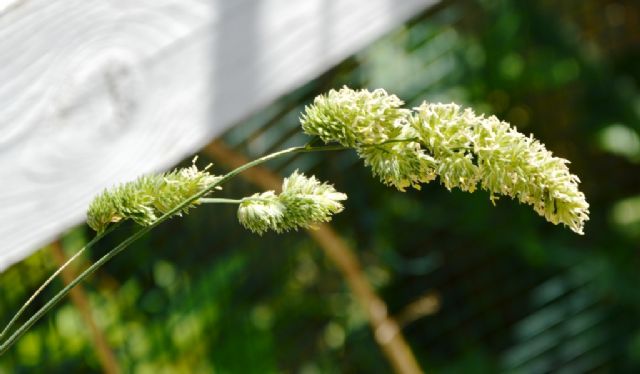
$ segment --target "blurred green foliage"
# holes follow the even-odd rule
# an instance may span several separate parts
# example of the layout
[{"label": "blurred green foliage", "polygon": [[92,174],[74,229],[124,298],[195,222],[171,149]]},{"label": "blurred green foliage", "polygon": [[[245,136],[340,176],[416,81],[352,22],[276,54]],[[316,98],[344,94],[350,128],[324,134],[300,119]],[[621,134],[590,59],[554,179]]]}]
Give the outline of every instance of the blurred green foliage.
[{"label": "blurred green foliage", "polygon": [[[224,137],[229,144],[251,156],[305,141],[297,132],[299,111],[317,94],[346,83],[352,87],[385,88],[415,106],[422,101],[455,101],[509,121],[525,133],[531,132],[558,155],[572,161],[571,170],[580,176],[593,214],[582,238],[544,221],[529,209],[506,199],[493,208],[486,195],[449,192],[435,184],[403,194],[378,184],[352,153],[309,155],[270,164],[284,175],[295,168],[311,171],[349,195],[345,211],[335,218],[335,226],[358,253],[369,279],[404,326],[404,332],[424,368],[431,372],[640,372],[640,258],[640,87],[640,2],[583,0],[491,1],[446,1],[396,30],[306,86],[286,96],[245,123],[239,124]],[[173,219],[108,264],[85,284],[96,318],[124,371],[140,373],[188,372],[257,373],[389,372],[390,368],[375,343],[365,317],[334,267],[304,233],[256,236],[240,229],[233,206],[199,208],[183,219]],[[71,302],[56,308],[0,360],[0,373],[102,371],[87,330]],[[5,323],[30,293],[56,268],[46,248],[0,275],[0,322]],[[91,252],[86,261],[93,261],[136,228],[125,226]],[[72,254],[91,234],[84,226],[65,234],[64,245]],[[219,195],[237,197],[256,192],[256,188],[238,179]],[[35,304],[52,295],[59,282]]]}]

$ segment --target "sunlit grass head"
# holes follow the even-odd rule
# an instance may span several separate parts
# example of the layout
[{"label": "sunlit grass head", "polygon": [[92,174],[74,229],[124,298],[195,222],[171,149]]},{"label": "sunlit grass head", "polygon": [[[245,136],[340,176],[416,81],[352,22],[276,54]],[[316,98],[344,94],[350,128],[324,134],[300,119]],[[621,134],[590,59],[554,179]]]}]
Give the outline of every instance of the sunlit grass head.
[{"label": "sunlit grass head", "polygon": [[346,87],[320,96],[307,108],[301,119],[303,129],[307,134],[319,136],[325,142],[335,142],[354,148],[365,163],[384,184],[393,186],[403,191],[408,187],[419,189],[421,183],[427,183],[437,178],[448,189],[457,188],[472,193],[478,188],[488,191],[493,202],[501,196],[507,196],[529,205],[539,214],[554,224],[561,223],[582,235],[585,221],[589,219],[589,205],[578,187],[579,180],[567,167],[568,161],[555,156],[533,137],[522,134],[509,124],[493,116],[478,115],[471,108],[463,109],[457,104],[425,103],[411,110],[401,108],[402,100],[381,90],[353,90]]}]

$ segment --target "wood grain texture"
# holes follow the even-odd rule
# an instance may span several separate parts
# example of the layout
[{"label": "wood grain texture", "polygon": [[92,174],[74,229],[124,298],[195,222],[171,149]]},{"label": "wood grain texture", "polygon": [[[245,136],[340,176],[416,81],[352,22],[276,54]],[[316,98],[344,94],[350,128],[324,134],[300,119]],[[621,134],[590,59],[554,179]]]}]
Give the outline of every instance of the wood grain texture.
[{"label": "wood grain texture", "polygon": [[0,271],[23,258],[67,229],[83,220],[86,208],[92,197],[104,188],[148,172],[163,170],[196,151],[229,126],[263,107],[279,96],[315,77],[406,19],[433,4],[437,0],[270,0],[208,1],[200,0],[5,0],[0,3],[0,221]]}]

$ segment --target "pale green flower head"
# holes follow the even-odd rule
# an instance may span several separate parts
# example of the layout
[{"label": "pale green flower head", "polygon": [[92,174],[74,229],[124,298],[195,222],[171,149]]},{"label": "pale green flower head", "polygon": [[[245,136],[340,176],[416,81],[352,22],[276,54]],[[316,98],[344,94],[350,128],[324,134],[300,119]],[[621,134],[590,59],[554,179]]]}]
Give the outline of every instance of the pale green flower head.
[{"label": "pale green flower head", "polygon": [[466,191],[473,192],[478,184],[490,193],[492,201],[496,200],[498,195],[508,196],[526,204],[532,205],[535,211],[554,224],[562,223],[577,233],[583,234],[584,223],[589,217],[589,207],[584,195],[578,188],[579,178],[569,172],[567,160],[553,156],[542,144],[531,136],[527,137],[505,122],[501,121],[494,116],[488,117],[477,115],[470,109],[462,110],[455,104],[424,104],[415,109],[416,113],[410,124],[416,129],[423,144],[438,162],[437,170],[442,183],[448,188],[458,187]]},{"label": "pale green flower head", "polygon": [[[203,170],[199,170],[194,163],[189,167],[175,170],[171,172],[163,174],[160,182],[158,185],[159,190],[154,201],[154,207],[163,214],[173,209],[185,199],[196,194],[204,189],[209,185],[220,179],[220,177],[211,175],[207,172],[208,166]],[[188,206],[176,214],[186,213],[190,207]],[[196,200],[195,204],[199,203]]]},{"label": "pale green flower head", "polygon": [[[127,182],[110,189],[106,189],[91,202],[87,214],[87,224],[99,233],[104,232],[110,224],[130,218],[140,225],[147,226],[155,222],[158,217],[168,212],[177,206],[184,200],[203,190],[221,177],[211,175],[206,171],[208,167],[203,170],[198,170],[195,164],[190,167],[172,171],[168,173],[142,176],[133,181]],[[186,213],[191,206],[198,204],[197,200],[176,214]]]},{"label": "pale green flower head", "polygon": [[402,109],[402,100],[383,91],[352,90],[346,87],[318,97],[301,118],[302,127],[307,134],[319,136],[324,142],[336,142],[355,149],[364,162],[383,183],[404,191],[407,187],[420,188],[420,184],[429,182],[437,177],[447,189],[458,188],[473,193],[479,186],[489,192],[493,203],[501,194],[533,206],[536,212],[555,224],[561,223],[582,235],[585,221],[589,218],[589,207],[584,195],[578,188],[579,178],[568,171],[567,160],[555,157],[539,142],[532,137],[526,137],[508,124],[492,116],[477,115],[470,109],[462,109],[456,104],[424,104],[412,110]]},{"label": "pale green flower head", "polygon": [[403,191],[408,187],[420,188],[420,183],[425,183],[435,178],[434,164],[430,156],[421,151],[418,143],[392,143],[396,139],[406,139],[417,136],[408,123],[412,111],[400,107],[404,104],[397,96],[389,94],[380,88],[372,92],[365,90],[354,90],[344,87],[338,91],[332,90],[327,94],[316,97],[313,104],[306,107],[301,119],[302,127],[306,134],[319,136],[325,143],[334,142],[356,149],[366,166],[370,166],[374,175],[387,185],[393,186]]},{"label": "pale green flower head", "polygon": [[397,96],[387,94],[383,89],[378,89],[372,92],[365,90],[353,90],[344,86],[341,90],[331,90],[325,95],[320,95],[315,98],[313,105],[307,106],[301,118],[302,128],[306,134],[319,136],[325,143],[336,142],[348,147],[357,147],[363,144],[377,144],[399,136],[411,111],[401,108],[403,102]]},{"label": "pale green flower head", "polygon": [[[378,177],[383,184],[396,187],[399,190],[404,192],[406,188],[411,187],[419,190],[422,183],[427,183],[436,178],[435,160],[423,150],[418,142],[395,142],[378,145],[356,147],[357,154],[364,160],[365,165],[370,167],[374,176]],[[398,138],[409,139],[414,137],[415,133],[407,126]]]},{"label": "pale green flower head", "polygon": [[286,208],[274,191],[269,191],[262,193],[258,193],[243,199],[239,206],[237,214],[239,222],[246,228],[255,233],[262,234],[267,231],[271,230],[282,231],[277,229],[282,226],[283,218],[286,212]]},{"label": "pale green flower head", "polygon": [[416,115],[412,116],[411,125],[416,131],[422,145],[437,161],[437,172],[443,185],[448,189],[456,187],[469,192],[474,192],[479,178],[478,167],[474,161],[474,157],[470,150],[473,144],[473,134],[469,131],[467,125],[475,120],[469,118],[470,111],[461,112],[459,105],[453,104],[424,104],[416,109]]},{"label": "pale green flower head", "polygon": [[238,210],[238,220],[246,228],[255,233],[261,234],[269,230],[280,233],[301,228],[308,228],[317,223],[329,222],[334,214],[341,212],[343,208],[341,201],[346,200],[346,195],[336,191],[334,187],[328,184],[319,182],[315,177],[307,177],[296,170],[292,175],[284,180],[281,193],[277,195],[272,191],[257,194],[243,199]]}]

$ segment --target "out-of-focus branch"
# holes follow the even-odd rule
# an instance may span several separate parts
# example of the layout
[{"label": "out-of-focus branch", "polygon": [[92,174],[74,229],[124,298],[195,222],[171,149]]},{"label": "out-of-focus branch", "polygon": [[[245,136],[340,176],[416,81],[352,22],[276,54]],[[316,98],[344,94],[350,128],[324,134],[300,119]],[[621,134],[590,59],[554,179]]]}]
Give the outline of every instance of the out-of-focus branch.
[{"label": "out-of-focus branch", "polygon": [[[70,297],[73,304],[78,310],[84,322],[88,327],[91,333],[93,344],[95,348],[101,365],[104,372],[108,374],[119,374],[120,370],[114,354],[110,348],[102,331],[98,326],[92,314],[88,298],[82,285],[78,285],[70,291]],[[60,266],[66,262],[65,256],[61,242],[58,240],[53,243],[53,247],[52,254],[55,260]],[[69,284],[77,275],[71,268],[65,268],[62,272],[62,277],[65,284]]]},{"label": "out-of-focus branch", "polygon": [[[375,292],[363,273],[358,259],[342,238],[327,224],[321,224],[314,230],[307,230],[308,234],[316,241],[341,272],[357,301],[365,311],[377,342],[393,368],[398,373],[423,373],[397,322],[389,314],[386,304]],[[219,140],[215,140],[203,149],[206,154],[228,168],[235,168],[249,161],[245,156],[231,149]],[[245,171],[241,176],[250,182],[264,189],[279,190],[281,185],[281,178],[263,167],[259,166]]]}]

